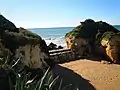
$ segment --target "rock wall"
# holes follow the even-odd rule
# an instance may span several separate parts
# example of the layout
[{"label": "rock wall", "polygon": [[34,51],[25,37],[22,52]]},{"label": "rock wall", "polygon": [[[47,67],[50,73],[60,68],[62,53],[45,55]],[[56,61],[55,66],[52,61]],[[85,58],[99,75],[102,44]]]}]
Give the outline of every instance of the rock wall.
[{"label": "rock wall", "polygon": [[82,56],[87,56],[89,52],[90,55],[91,51],[91,48],[89,43],[87,39],[82,38],[78,37],[79,38],[71,37],[67,37],[66,40],[67,44],[67,48],[70,49],[75,52],[76,56],[79,56],[77,57]]},{"label": "rock wall", "polygon": [[53,63],[49,58],[49,54],[47,46],[45,42],[41,37],[34,33],[33,33],[26,29],[22,28],[16,28],[16,26],[11,22],[1,15],[0,16],[0,58],[6,58],[6,56],[9,56],[10,61],[15,60],[18,58],[21,58],[21,60],[23,63],[24,64],[30,68],[38,68],[42,69],[48,67],[48,65],[52,65]]},{"label": "rock wall", "polygon": [[[118,34],[117,34],[110,32],[106,32],[109,34],[107,34],[102,38],[101,43],[102,46],[105,47],[106,53],[108,57],[109,58],[115,63],[120,63],[120,35]],[[109,36],[108,37],[108,35],[109,35]]]},{"label": "rock wall", "polygon": [[41,49],[39,48],[39,44],[37,45],[26,45],[18,48],[16,51],[15,57],[18,58],[20,57],[23,63],[27,66],[31,68],[45,68],[46,65],[47,67],[47,63],[43,60],[45,59],[49,59],[48,55],[45,54],[47,53],[41,52]]}]

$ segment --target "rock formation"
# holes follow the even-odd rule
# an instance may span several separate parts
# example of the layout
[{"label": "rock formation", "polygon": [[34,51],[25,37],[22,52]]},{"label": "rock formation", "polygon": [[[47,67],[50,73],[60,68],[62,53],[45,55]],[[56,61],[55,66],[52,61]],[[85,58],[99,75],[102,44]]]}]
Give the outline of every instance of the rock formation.
[{"label": "rock formation", "polygon": [[50,50],[63,49],[63,48],[60,44],[58,47],[56,44],[51,42],[48,46],[49,51]]},{"label": "rock formation", "polygon": [[57,45],[51,42],[48,46],[49,51],[50,50],[54,50],[57,49]]},{"label": "rock formation", "polygon": [[120,59],[119,61],[120,57],[120,41],[119,37],[120,39],[120,34],[119,33],[107,32],[105,33],[104,34],[102,38],[101,43],[101,44],[105,49],[106,53],[108,57],[109,58],[113,61],[112,62],[116,63],[120,63]]},{"label": "rock formation", "polygon": [[[82,24],[78,26],[68,33],[66,34],[65,39],[66,37],[67,48],[68,48],[74,51],[77,55],[82,56],[97,55],[105,57],[107,60],[108,58],[115,63],[120,59],[119,54],[120,56],[120,53],[118,53],[118,46],[120,45],[119,40],[118,38],[120,37],[118,33],[119,33],[119,30],[118,30],[112,26],[108,24],[105,22],[101,21],[95,22],[95,21],[91,19],[88,19],[83,22],[80,23]],[[114,33],[114,35],[112,35],[109,33]]]},{"label": "rock formation", "polygon": [[47,46],[44,40],[39,36],[23,28],[16,28],[16,26],[11,22],[5,18],[1,15],[0,16],[0,58],[6,58],[6,56],[9,56],[10,60],[14,60],[20,58],[21,58],[22,63],[26,65],[28,67],[33,68],[35,68],[33,69],[38,68],[42,69],[48,66],[48,65],[52,65],[52,61],[49,60],[49,54]]}]

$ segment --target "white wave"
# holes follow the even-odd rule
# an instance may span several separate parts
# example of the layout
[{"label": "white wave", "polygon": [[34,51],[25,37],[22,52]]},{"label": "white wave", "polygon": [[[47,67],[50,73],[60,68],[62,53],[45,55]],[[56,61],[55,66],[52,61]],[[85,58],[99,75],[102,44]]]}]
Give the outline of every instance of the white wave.
[{"label": "white wave", "polygon": [[57,45],[58,46],[66,47],[65,39],[64,36],[56,37],[52,37],[54,36],[50,37],[45,37],[44,39],[46,42],[48,46],[51,42]]}]

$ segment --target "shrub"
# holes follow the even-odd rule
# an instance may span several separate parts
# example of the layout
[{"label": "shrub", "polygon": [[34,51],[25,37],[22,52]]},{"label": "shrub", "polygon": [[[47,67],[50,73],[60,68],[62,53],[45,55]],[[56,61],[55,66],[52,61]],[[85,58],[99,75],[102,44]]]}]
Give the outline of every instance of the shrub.
[{"label": "shrub", "polygon": [[[4,81],[6,82],[4,83],[7,83],[5,87],[6,87],[8,88],[3,90],[77,90],[72,88],[74,87],[70,85],[63,87],[62,84],[62,79],[59,78],[59,76],[55,77],[54,78],[51,72],[50,68],[47,69],[47,71],[45,71],[42,77],[37,78],[38,75],[36,73],[36,77],[35,75],[32,79],[30,78],[31,74],[31,73],[28,72],[28,74],[25,70],[25,66],[21,64],[20,63],[21,60],[20,59],[16,60],[15,60],[17,62],[14,62],[14,60],[13,60],[9,63],[8,64],[9,59],[8,61],[9,58],[8,57],[4,63],[1,63],[0,68],[1,68],[6,72],[8,73],[3,73],[7,76],[4,78],[9,78],[9,80],[8,79]],[[9,71],[10,73],[7,72]],[[1,85],[0,88],[2,87]],[[9,85],[8,84],[9,81]],[[9,88],[11,89],[8,89]]]},{"label": "shrub", "polygon": [[[46,72],[44,74],[42,78],[37,81],[35,79],[29,80],[27,79],[27,75],[22,78],[20,75],[17,75],[16,85],[15,86],[15,90],[73,90],[72,88],[74,88],[70,85],[63,87],[62,86],[62,80],[61,78],[59,82],[59,76],[58,76],[55,78],[53,78],[52,74],[48,71],[51,69],[48,68]],[[77,90],[75,88],[74,90]]]}]

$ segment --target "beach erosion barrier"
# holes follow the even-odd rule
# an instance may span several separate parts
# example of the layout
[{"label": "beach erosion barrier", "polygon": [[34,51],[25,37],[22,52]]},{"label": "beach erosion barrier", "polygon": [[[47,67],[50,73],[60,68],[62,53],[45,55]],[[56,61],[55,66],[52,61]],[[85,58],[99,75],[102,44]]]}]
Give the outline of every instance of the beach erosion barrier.
[{"label": "beach erosion barrier", "polygon": [[49,50],[50,55],[50,59],[54,61],[56,63],[62,63],[71,61],[76,59],[76,55],[75,52],[74,52],[70,49],[59,49],[57,50]]}]

